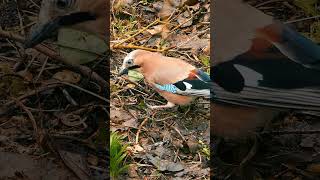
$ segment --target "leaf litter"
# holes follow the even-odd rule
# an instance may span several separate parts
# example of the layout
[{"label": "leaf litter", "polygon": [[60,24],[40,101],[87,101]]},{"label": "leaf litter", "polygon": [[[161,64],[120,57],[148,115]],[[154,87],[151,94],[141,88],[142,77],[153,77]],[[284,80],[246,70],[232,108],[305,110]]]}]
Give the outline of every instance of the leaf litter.
[{"label": "leaf litter", "polygon": [[205,55],[209,61],[209,53],[203,50],[210,47],[210,28],[209,23],[210,1],[199,1],[193,2],[189,1],[169,0],[162,1],[154,0],[131,1],[129,7],[121,0],[116,0],[112,3],[118,5],[112,7],[111,18],[111,44],[112,50],[111,63],[111,130],[123,134],[128,145],[129,158],[125,162],[129,164],[128,172],[123,174],[123,178],[134,179],[165,179],[169,178],[178,179],[209,179],[209,156],[203,152],[201,143],[209,145],[209,120],[210,114],[209,101],[205,99],[198,99],[192,105],[175,109],[152,112],[145,104],[159,104],[164,103],[163,98],[145,84],[142,74],[130,71],[128,77],[119,77],[118,72],[123,60],[127,53],[136,49],[142,49],[159,52],[164,55],[183,59],[205,71],[209,71],[209,64],[202,60]]},{"label": "leaf litter", "polygon": [[[14,38],[8,38],[2,37],[5,32],[10,32],[14,36],[18,35],[26,37],[30,30],[31,26],[37,22],[41,0],[20,1],[10,0],[0,2],[0,25],[1,29],[0,46],[0,164],[0,179],[49,179],[107,179],[108,172],[106,154],[106,148],[108,133],[106,129],[108,112],[108,108],[105,101],[100,100],[108,97],[105,89],[90,77],[86,76],[78,69],[55,60],[50,56],[40,53],[34,49],[24,49],[23,44]],[[96,61],[85,64],[85,66],[97,72],[98,76],[109,80],[107,69],[109,69],[105,54],[94,46],[94,55],[81,51],[82,58],[88,56]],[[69,60],[77,56],[76,52],[89,49],[75,46],[77,43],[70,41],[59,46],[54,38],[45,42],[56,54],[61,47],[64,55]],[[65,34],[60,34],[59,38],[62,42],[66,35],[74,34],[68,38],[75,39],[75,32],[69,32]],[[85,39],[89,42],[88,46],[93,46],[96,40],[88,35]],[[81,50],[70,49],[62,48],[62,46],[73,46]]]}]

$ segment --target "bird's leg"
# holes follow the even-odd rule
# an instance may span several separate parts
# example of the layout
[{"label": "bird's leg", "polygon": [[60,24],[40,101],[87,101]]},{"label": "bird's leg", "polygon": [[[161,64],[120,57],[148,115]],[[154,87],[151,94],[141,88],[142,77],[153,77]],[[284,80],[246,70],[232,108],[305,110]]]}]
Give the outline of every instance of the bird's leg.
[{"label": "bird's leg", "polygon": [[172,108],[176,105],[175,104],[171,102],[167,102],[167,104],[166,105],[154,106],[147,105],[148,107],[149,108],[154,110],[155,109],[161,109]]}]

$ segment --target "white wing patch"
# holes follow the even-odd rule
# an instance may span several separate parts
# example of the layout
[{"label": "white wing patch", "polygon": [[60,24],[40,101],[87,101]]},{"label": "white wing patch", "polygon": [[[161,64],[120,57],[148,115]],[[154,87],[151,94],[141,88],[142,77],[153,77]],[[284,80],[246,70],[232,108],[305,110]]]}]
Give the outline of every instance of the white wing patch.
[{"label": "white wing patch", "polygon": [[259,80],[263,80],[263,75],[249,68],[242,65],[236,64],[234,64],[234,67],[240,72],[243,77],[245,81],[245,85],[250,86],[256,87],[259,86]]},{"label": "white wing patch", "polygon": [[186,89],[191,89],[192,87],[192,85],[186,82],[183,82],[186,87]]}]

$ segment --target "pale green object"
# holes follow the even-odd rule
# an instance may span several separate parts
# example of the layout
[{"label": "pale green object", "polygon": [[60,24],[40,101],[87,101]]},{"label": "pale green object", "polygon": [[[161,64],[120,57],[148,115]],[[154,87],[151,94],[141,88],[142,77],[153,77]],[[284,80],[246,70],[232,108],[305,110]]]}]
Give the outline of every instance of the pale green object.
[{"label": "pale green object", "polygon": [[108,47],[106,41],[95,35],[80,31],[68,28],[61,28],[59,31],[58,36],[59,54],[64,58],[71,64],[84,64],[95,60],[99,57],[105,52],[106,52]]},{"label": "pale green object", "polygon": [[137,71],[133,70],[129,70],[128,72],[128,76],[129,80],[134,81],[132,82],[137,82],[143,79],[144,77],[142,74]]},{"label": "pale green object", "polygon": [[317,0],[295,0],[294,3],[295,5],[299,7],[306,13],[310,15],[317,16],[315,15],[320,15],[320,13],[315,7],[316,2],[317,4]]}]

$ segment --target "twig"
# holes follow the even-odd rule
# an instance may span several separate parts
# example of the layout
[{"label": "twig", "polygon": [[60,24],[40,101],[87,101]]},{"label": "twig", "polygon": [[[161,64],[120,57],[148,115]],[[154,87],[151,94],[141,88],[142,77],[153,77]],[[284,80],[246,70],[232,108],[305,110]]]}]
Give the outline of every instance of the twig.
[{"label": "twig", "polygon": [[155,52],[164,52],[174,48],[175,46],[163,49],[155,49],[146,47],[133,45],[129,44],[130,45],[121,45],[113,46],[113,48],[119,49],[123,48],[124,49],[139,49]]},{"label": "twig", "polygon": [[278,2],[280,0],[271,0],[267,1],[260,3],[254,7],[256,8],[266,5],[270,3]]},{"label": "twig", "polygon": [[139,135],[144,124],[147,122],[148,118],[147,116],[142,123],[141,123],[139,127],[136,135],[135,144],[138,144],[139,142]]},{"label": "twig", "polygon": [[296,167],[292,165],[287,164],[283,164],[283,163],[281,164],[290,170],[292,170],[299,174],[300,174],[308,178],[309,179],[316,179],[314,178],[316,177],[311,174],[307,173],[307,172]]},{"label": "twig", "polygon": [[171,30],[169,31],[171,31],[168,35],[168,36],[174,33],[175,29],[176,30],[185,24],[193,19],[195,15],[198,15],[196,14],[200,13],[200,11],[197,11],[196,13],[191,16],[193,17],[191,17],[185,21],[178,25],[174,28]]},{"label": "twig", "polygon": [[42,65],[40,71],[37,76],[34,82],[37,83],[41,76],[43,72],[45,67],[46,67],[48,61],[48,57],[46,57],[45,60]]},{"label": "twig", "polygon": [[61,88],[64,95],[71,105],[76,106],[78,106],[78,104],[73,98],[67,90],[63,88]]},{"label": "twig", "polygon": [[63,85],[61,84],[56,83],[52,83],[50,84],[46,84],[34,90],[30,91],[19,97],[14,100],[12,100],[6,103],[0,107],[0,115],[6,115],[11,106],[13,106],[15,104],[15,100],[16,100],[20,101],[43,91],[44,91],[61,86]]},{"label": "twig", "polygon": [[319,18],[320,18],[320,15],[316,15],[316,16],[309,17],[293,20],[284,22],[284,24],[289,24],[303,21],[308,20]]},{"label": "twig", "polygon": [[[98,84],[106,89],[109,89],[109,83],[106,81],[100,76],[89,68],[85,66],[79,65],[71,64],[65,59],[59,55],[59,54],[52,50],[40,44],[38,45],[37,45],[33,48],[44,54],[56,60],[64,63],[70,67],[71,68],[78,71],[82,74],[90,78],[91,78],[98,83]],[[0,37],[2,37],[12,39],[21,43],[22,43],[26,40],[24,38],[16,34],[10,33],[12,32],[8,32],[1,30],[0,31]]]},{"label": "twig", "polygon": [[260,134],[265,134],[278,135],[293,134],[320,134],[320,130],[295,130],[289,131],[291,130],[287,130],[283,131],[271,131],[263,132]]},{"label": "twig", "polygon": [[60,81],[59,83],[70,86],[77,89],[82,91],[93,96],[98,98],[108,103],[109,103],[109,100],[92,92],[78,86],[67,82],[64,82]]},{"label": "twig", "polygon": [[147,26],[141,29],[141,30],[125,39],[113,46],[114,48],[120,45],[136,36],[148,29],[150,27],[156,24],[161,20],[159,18],[157,19],[153,22]]},{"label": "twig", "polygon": [[34,117],[30,111],[28,109],[22,102],[16,99],[14,99],[15,103],[23,110],[26,112],[32,124],[34,131],[34,136],[36,137],[38,144],[40,144],[39,139],[37,135],[38,135],[38,130],[36,121]]},{"label": "twig", "polygon": [[171,128],[177,132],[184,142],[186,142],[186,140],[179,130],[174,126],[171,126]]},{"label": "twig", "polygon": [[144,89],[144,90],[150,97],[151,93],[151,92],[146,89],[138,83],[130,80],[128,77],[120,77],[127,81],[143,89]]},{"label": "twig", "polygon": [[35,6],[39,9],[40,9],[40,6],[32,0],[27,0],[29,1]]}]

